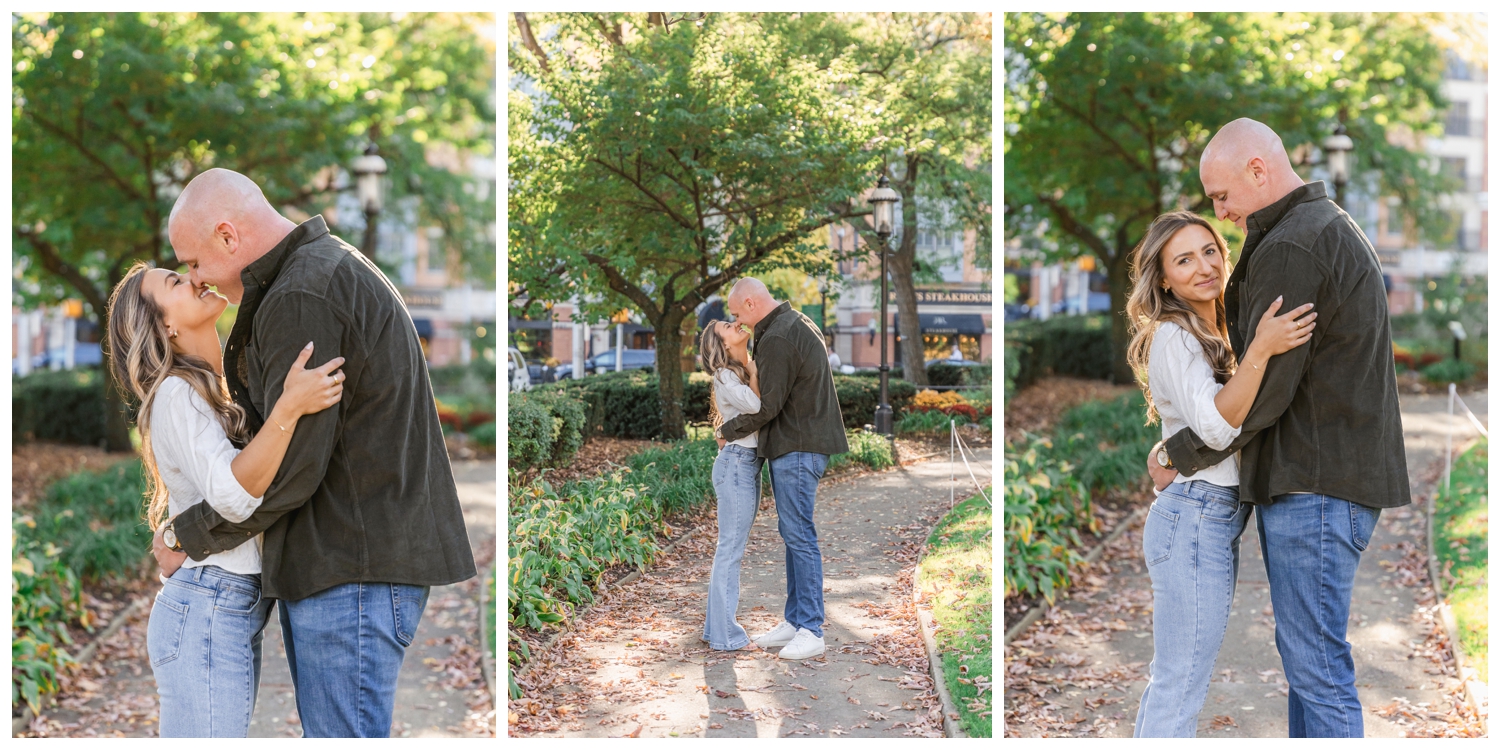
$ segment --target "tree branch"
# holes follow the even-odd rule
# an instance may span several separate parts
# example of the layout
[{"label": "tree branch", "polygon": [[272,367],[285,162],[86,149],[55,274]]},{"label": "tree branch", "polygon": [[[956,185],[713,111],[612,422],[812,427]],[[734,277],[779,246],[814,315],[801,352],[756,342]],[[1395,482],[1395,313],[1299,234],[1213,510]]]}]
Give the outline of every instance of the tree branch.
[{"label": "tree branch", "polygon": [[101,320],[104,318],[107,304],[106,296],[76,267],[64,261],[56,246],[31,231],[24,231],[18,226],[13,226],[13,236],[18,240],[24,240],[35,249],[42,266],[46,271],[64,279],[82,295],[91,305]]},{"label": "tree branch", "polygon": [[1080,240],[1108,265],[1113,261],[1114,255],[1110,252],[1106,243],[1086,226],[1079,222],[1069,209],[1058,200],[1053,197],[1038,193],[1038,201],[1047,206],[1058,220],[1059,227]]},{"label": "tree branch", "polygon": [[543,72],[550,72],[548,57],[536,40],[525,13],[517,11],[514,15],[518,25],[524,46],[533,54]]},{"label": "tree branch", "polygon": [[591,16],[602,32],[607,40],[616,47],[623,47],[624,43],[621,31],[618,27],[613,27],[603,18],[602,14],[594,13]]},{"label": "tree branch", "polygon": [[653,323],[661,318],[662,311],[645,291],[638,286],[631,284],[615,267],[614,263],[609,259],[595,253],[584,252],[582,256],[603,272],[610,288],[633,302]]}]

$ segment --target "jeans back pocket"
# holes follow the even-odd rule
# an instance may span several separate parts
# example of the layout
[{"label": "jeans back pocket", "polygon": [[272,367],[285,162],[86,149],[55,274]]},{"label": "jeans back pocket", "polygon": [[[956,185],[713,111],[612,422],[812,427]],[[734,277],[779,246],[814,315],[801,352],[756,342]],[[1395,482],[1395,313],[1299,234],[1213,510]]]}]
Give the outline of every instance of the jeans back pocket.
[{"label": "jeans back pocket", "polygon": [[176,659],[180,652],[183,633],[190,609],[190,604],[175,601],[165,596],[165,589],[156,598],[148,620],[147,646],[151,667],[157,667]]},{"label": "jeans back pocket", "polygon": [[1149,566],[1153,566],[1169,559],[1176,527],[1180,514],[1153,503],[1150,508],[1143,533],[1143,554]]},{"label": "jeans back pocket", "polygon": [[1367,507],[1353,502],[1349,502],[1351,521],[1352,542],[1357,549],[1362,552],[1366,550],[1370,542],[1381,511],[1380,509]]},{"label": "jeans back pocket", "polygon": [[395,635],[403,647],[409,647],[414,639],[416,631],[427,602],[431,587],[402,584],[390,584],[393,601]]}]

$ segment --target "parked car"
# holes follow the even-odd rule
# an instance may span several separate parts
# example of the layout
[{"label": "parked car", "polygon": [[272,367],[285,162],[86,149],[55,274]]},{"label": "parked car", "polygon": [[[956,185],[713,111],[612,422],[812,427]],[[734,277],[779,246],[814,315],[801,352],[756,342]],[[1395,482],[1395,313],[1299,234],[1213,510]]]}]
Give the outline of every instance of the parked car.
[{"label": "parked car", "polygon": [[509,347],[507,367],[508,371],[508,381],[512,392],[526,391],[532,389],[532,382],[528,368],[521,352],[516,347]]},{"label": "parked car", "polygon": [[959,367],[971,367],[983,365],[985,363],[964,359],[944,358],[946,359],[930,359],[924,363],[928,367],[938,363]]},{"label": "parked car", "polygon": [[[623,370],[654,368],[656,355],[654,349],[624,349]],[[611,349],[584,361],[584,374],[599,374],[615,371],[615,350]],[[564,362],[555,369],[555,380],[561,380],[572,378],[572,362]]]}]

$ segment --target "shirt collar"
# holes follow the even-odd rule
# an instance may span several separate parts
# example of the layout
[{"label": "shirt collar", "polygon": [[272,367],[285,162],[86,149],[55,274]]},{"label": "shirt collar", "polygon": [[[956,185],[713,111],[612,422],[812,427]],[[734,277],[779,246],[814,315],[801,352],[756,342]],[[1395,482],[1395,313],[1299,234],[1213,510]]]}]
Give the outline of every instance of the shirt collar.
[{"label": "shirt collar", "polygon": [[782,313],[790,310],[790,301],[784,301],[765,316],[762,320],[758,322],[754,328],[755,338],[758,340],[767,328],[768,329],[771,322]]},{"label": "shirt collar", "polygon": [[1293,206],[1313,201],[1327,198],[1326,184],[1321,181],[1314,181],[1300,186],[1270,205],[1250,215],[1247,220],[1247,230],[1263,233],[1267,232],[1277,224]]},{"label": "shirt collar", "polygon": [[242,284],[246,288],[266,288],[275,280],[286,257],[293,250],[330,232],[322,215],[317,215],[300,224],[283,238],[279,243],[263,256],[246,267],[242,273]]}]

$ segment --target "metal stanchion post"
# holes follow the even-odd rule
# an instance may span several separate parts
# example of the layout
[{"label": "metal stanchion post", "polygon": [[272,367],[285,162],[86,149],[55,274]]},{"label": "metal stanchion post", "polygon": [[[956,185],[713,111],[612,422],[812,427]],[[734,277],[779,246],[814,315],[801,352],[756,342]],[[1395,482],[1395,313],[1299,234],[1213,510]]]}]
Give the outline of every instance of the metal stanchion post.
[{"label": "metal stanchion post", "polygon": [[1454,406],[1456,396],[1456,384],[1450,382],[1449,389],[1447,432],[1445,444],[1445,450],[1444,497],[1451,495],[1452,442]]},{"label": "metal stanchion post", "polygon": [[955,421],[950,417],[950,510],[954,507],[956,500],[956,465],[954,461],[954,447],[956,443],[956,437]]}]

